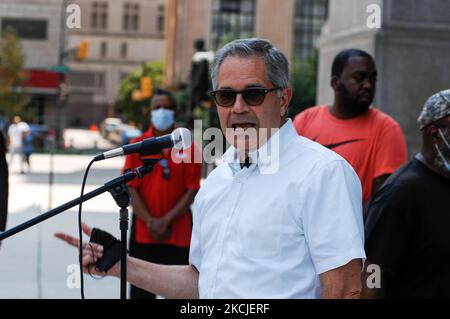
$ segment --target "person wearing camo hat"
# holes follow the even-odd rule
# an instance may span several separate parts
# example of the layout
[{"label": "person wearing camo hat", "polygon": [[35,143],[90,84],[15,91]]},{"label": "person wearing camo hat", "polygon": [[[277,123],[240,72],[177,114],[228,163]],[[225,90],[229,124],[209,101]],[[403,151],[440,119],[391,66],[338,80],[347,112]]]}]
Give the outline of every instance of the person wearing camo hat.
[{"label": "person wearing camo hat", "polygon": [[437,93],[430,97],[425,104],[423,110],[418,119],[420,125],[420,129],[422,130],[432,124],[436,129],[429,133],[430,137],[434,137],[432,145],[435,149],[428,152],[425,152],[428,157],[428,161],[424,161],[427,162],[432,161],[434,165],[430,168],[437,167],[447,175],[447,177],[450,176],[450,134],[448,125],[450,112],[450,89],[448,89]]},{"label": "person wearing camo hat", "polygon": [[448,227],[450,223],[450,90],[443,90],[431,96],[425,103],[418,120],[422,136],[422,148],[420,153],[391,176],[370,204],[366,228],[366,240],[365,244],[367,259],[366,265],[375,264],[379,266],[381,271],[381,281],[378,286],[365,282],[363,295],[367,297],[406,298],[450,298],[450,274],[448,267],[450,260],[450,236],[448,236]]}]

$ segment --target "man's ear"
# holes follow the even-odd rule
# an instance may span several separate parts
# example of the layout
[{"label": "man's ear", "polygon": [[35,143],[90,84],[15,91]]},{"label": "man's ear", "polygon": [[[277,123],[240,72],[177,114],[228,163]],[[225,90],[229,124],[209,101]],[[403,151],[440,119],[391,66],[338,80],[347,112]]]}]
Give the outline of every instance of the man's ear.
[{"label": "man's ear", "polygon": [[337,91],[339,86],[340,82],[339,78],[336,76],[332,76],[330,80],[330,86],[334,89],[332,90]]},{"label": "man's ear", "polygon": [[281,101],[280,106],[280,116],[282,117],[286,115],[289,104],[292,98],[292,89],[293,88],[289,87],[282,90],[282,95],[280,98]]}]

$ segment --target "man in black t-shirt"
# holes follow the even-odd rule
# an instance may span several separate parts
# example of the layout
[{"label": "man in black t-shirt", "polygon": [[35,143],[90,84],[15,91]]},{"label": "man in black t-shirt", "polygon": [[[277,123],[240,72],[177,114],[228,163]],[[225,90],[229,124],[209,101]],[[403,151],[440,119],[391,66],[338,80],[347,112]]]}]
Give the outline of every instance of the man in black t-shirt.
[{"label": "man in black t-shirt", "polygon": [[[379,298],[450,298],[450,208],[450,89],[433,95],[428,99],[418,120],[422,134],[422,151],[391,176],[371,201],[366,224],[366,241],[365,245],[367,257],[365,277],[363,281],[364,291],[363,296]],[[378,281],[375,272],[381,269],[381,276]]]}]

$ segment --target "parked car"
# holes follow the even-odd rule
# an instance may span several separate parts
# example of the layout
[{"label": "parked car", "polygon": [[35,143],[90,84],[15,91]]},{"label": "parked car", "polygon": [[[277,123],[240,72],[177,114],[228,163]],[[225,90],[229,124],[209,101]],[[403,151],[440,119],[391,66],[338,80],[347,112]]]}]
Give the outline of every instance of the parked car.
[{"label": "parked car", "polygon": [[100,127],[100,131],[101,135],[106,139],[109,139],[109,135],[116,130],[119,126],[124,124],[120,118],[116,118],[108,117],[110,118],[106,118],[101,122]]},{"label": "parked car", "polygon": [[109,134],[109,136],[108,140],[109,140],[114,143],[121,145],[128,144],[133,139],[142,135],[142,131],[137,128],[136,127],[125,124],[120,124],[122,125],[117,126],[115,130]]}]

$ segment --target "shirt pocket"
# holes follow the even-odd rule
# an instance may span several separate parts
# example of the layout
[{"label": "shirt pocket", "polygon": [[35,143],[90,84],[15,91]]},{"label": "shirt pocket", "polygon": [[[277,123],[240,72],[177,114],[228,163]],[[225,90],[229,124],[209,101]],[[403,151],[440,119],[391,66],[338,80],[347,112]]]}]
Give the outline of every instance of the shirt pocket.
[{"label": "shirt pocket", "polygon": [[[256,211],[248,212],[241,212],[241,216],[237,230],[236,238],[237,242],[237,254],[242,257],[262,259],[274,258],[280,255],[281,245],[281,237],[283,214],[283,209],[279,206],[268,207],[260,208]],[[262,205],[256,205],[255,208]]]}]

